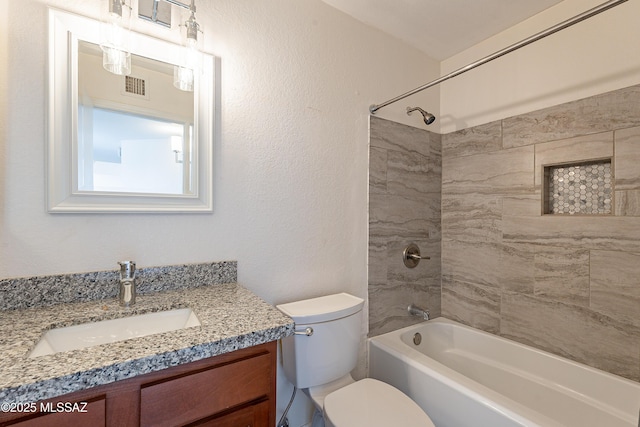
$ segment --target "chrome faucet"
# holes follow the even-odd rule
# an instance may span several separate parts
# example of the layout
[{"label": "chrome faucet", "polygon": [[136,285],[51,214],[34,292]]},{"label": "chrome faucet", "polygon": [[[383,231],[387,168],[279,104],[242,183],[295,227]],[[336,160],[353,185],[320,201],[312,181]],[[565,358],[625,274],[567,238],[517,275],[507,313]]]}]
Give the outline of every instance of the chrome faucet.
[{"label": "chrome faucet", "polygon": [[411,304],[407,309],[409,314],[421,317],[425,320],[429,320],[430,318],[430,314],[428,310],[423,309],[419,307],[414,304]]},{"label": "chrome faucet", "polygon": [[135,303],[136,293],[135,274],[136,264],[132,261],[122,261],[117,263],[120,265],[120,276],[119,299],[120,305],[128,307]]}]

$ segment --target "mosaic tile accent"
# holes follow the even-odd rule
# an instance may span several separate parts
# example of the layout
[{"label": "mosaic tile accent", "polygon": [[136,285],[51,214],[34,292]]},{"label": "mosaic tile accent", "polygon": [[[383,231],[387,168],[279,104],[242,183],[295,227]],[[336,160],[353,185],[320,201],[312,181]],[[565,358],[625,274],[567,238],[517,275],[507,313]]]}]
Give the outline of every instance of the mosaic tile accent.
[{"label": "mosaic tile accent", "polygon": [[545,181],[546,187],[545,214],[583,214],[587,215],[600,214],[611,214],[613,197],[611,159],[603,161],[545,167]]}]

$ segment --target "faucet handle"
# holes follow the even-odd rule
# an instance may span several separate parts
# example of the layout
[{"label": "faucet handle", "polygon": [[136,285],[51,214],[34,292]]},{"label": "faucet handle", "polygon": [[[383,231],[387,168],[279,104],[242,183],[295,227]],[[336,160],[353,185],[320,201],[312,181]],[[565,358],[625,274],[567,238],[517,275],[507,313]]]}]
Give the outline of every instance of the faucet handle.
[{"label": "faucet handle", "polygon": [[431,258],[427,256],[422,256],[419,247],[415,243],[411,243],[404,249],[403,254],[403,261],[405,266],[409,268],[415,268],[418,264],[421,259],[429,260]]},{"label": "faucet handle", "polygon": [[120,278],[123,279],[132,279],[135,277],[136,263],[133,261],[121,261],[117,263],[120,265]]}]

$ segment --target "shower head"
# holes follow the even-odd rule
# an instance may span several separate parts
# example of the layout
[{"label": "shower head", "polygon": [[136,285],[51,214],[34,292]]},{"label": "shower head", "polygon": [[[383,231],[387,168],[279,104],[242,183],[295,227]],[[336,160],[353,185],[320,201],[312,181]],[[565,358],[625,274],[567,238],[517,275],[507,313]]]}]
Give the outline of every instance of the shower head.
[{"label": "shower head", "polygon": [[407,107],[407,115],[411,115],[411,112],[418,110],[423,116],[424,121],[426,125],[428,125],[432,124],[435,120],[435,116],[432,114],[424,110],[419,107]]}]

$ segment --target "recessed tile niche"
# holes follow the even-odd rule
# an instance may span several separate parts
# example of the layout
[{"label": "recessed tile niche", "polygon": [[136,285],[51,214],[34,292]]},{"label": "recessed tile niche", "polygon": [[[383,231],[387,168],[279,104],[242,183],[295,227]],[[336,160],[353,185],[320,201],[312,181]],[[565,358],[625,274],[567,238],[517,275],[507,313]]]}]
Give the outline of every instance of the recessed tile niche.
[{"label": "recessed tile niche", "polygon": [[579,215],[603,215],[612,214],[613,193],[611,159],[597,161],[572,163],[544,167],[544,214]]}]

